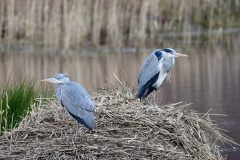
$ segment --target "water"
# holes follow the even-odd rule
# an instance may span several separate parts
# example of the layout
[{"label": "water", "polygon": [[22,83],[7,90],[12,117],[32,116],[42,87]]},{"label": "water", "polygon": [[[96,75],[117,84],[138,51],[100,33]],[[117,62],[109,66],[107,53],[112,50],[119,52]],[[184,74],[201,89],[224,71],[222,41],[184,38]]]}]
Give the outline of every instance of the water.
[{"label": "water", "polygon": [[[182,49],[182,53],[189,54],[189,58],[180,58],[176,59],[176,64],[171,73],[171,83],[164,82],[163,86],[156,95],[158,104],[164,104],[182,101],[189,103],[193,103],[192,107],[199,112],[205,113],[211,109],[210,113],[224,114],[228,116],[222,116],[215,118],[219,127],[229,131],[228,135],[233,138],[236,142],[240,143],[240,85],[240,55],[237,49],[226,49],[222,46],[217,46],[213,47],[202,47],[198,49]],[[137,53],[127,52],[111,54],[92,54],[86,53],[82,55],[71,54],[63,55],[58,55],[28,54],[4,53],[0,54],[0,82],[2,83],[15,78],[19,76],[29,79],[36,79],[38,80],[50,77],[59,72],[63,72],[69,74],[72,79],[81,83],[88,89],[92,89],[102,87],[107,87],[119,83],[113,75],[114,72],[122,81],[126,81],[131,87],[136,88],[139,68],[145,58],[151,50],[142,50]],[[223,148],[224,152],[229,154],[229,159],[235,159],[240,158],[240,152],[232,150],[232,148]],[[40,85],[46,86],[45,83]]]}]

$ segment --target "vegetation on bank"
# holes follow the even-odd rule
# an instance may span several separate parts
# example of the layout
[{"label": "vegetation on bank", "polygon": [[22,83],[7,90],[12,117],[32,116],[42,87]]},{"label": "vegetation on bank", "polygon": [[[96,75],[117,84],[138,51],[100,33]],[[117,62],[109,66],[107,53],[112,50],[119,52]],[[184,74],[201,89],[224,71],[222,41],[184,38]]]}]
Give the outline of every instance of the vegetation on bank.
[{"label": "vegetation on bank", "polygon": [[0,137],[0,158],[31,159],[127,159],[165,159],[188,160],[196,159],[215,160],[224,160],[219,151],[219,144],[228,143],[234,144],[234,142],[223,134],[211,120],[209,113],[203,114],[197,113],[189,108],[189,105],[181,103],[173,104],[162,106],[153,105],[150,101],[146,102],[142,102],[132,98],[131,92],[126,88],[126,91],[116,88],[108,90],[99,90],[93,93],[93,97],[96,104],[96,113],[95,111],[96,121],[95,128],[90,131],[81,126],[78,128],[76,121],[71,118],[66,111],[55,102],[35,109],[27,116],[19,126],[11,132],[8,132]]},{"label": "vegetation on bank", "polygon": [[[15,84],[9,83],[4,86],[1,86],[0,95],[0,135],[2,135],[5,131],[9,131],[14,128],[18,126],[18,125],[21,121],[32,109],[36,104],[36,98],[40,97],[41,93],[40,89],[36,89],[34,82],[30,81],[21,81]],[[43,95],[47,95],[47,92],[44,92]]]},{"label": "vegetation on bank", "polygon": [[[225,1],[213,0],[145,0],[119,0],[50,0],[39,1],[33,0],[1,0],[0,5],[0,44],[6,44],[5,46],[10,47],[14,44],[24,44],[46,48],[52,48],[75,49],[85,46],[92,45],[107,45],[113,47],[149,47],[161,44],[165,39],[162,33],[175,32],[183,33],[183,39],[191,42],[191,38],[189,32],[194,32],[197,36],[193,37],[202,39],[202,35],[197,33],[215,30],[221,35],[223,30],[227,28],[240,28],[240,4],[239,0],[229,0]],[[203,37],[209,38],[208,34]]]}]

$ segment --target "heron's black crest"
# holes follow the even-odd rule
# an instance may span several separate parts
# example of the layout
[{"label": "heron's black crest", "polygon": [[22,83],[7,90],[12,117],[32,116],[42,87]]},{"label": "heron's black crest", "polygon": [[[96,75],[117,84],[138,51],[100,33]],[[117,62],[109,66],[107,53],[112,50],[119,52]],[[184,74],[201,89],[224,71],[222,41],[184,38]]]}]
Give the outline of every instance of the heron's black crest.
[{"label": "heron's black crest", "polygon": [[155,54],[159,61],[162,57],[162,55],[161,51],[155,51]]},{"label": "heron's black crest", "polygon": [[162,49],[162,50],[168,53],[173,53],[175,51],[173,49],[169,48],[166,48]]}]

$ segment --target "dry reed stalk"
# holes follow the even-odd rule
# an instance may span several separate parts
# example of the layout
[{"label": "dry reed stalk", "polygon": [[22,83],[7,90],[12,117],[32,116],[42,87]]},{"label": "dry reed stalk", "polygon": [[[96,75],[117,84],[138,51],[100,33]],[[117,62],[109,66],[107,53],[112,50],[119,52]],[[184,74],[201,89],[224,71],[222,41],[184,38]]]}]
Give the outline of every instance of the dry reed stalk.
[{"label": "dry reed stalk", "polygon": [[217,160],[224,159],[219,152],[219,141],[225,143],[235,144],[232,140],[223,135],[212,122],[208,113],[201,115],[189,109],[189,104],[178,103],[162,106],[157,106],[150,103],[144,103],[130,98],[126,90],[123,91],[118,88],[109,90],[101,90],[93,93],[94,100],[96,104],[96,125],[93,131],[88,131],[84,128],[77,129],[77,124],[66,112],[62,107],[56,105],[54,101],[46,106],[46,104],[31,112],[24,120],[19,127],[8,133],[0,137],[0,158],[31,159],[81,159],[85,158],[92,159],[173,159],[188,160],[196,159]]},{"label": "dry reed stalk", "polygon": [[[152,0],[144,1],[134,0],[130,1],[126,0],[111,0],[46,0],[42,1],[30,0],[2,0],[0,3],[0,42],[11,46],[18,43],[33,46],[40,46],[46,48],[60,48],[64,49],[79,48],[86,45],[106,45],[114,47],[122,47],[127,46],[136,47],[155,46],[161,44],[164,40],[158,36],[165,32],[184,32],[183,38],[186,43],[190,43],[192,38],[189,32],[194,31],[209,30],[218,29],[236,27],[240,27],[239,10],[240,4],[238,0],[221,1],[215,0],[210,1],[200,0],[184,0],[180,1],[172,0]],[[209,33],[209,38],[213,37]],[[197,36],[200,40],[201,35]]]}]

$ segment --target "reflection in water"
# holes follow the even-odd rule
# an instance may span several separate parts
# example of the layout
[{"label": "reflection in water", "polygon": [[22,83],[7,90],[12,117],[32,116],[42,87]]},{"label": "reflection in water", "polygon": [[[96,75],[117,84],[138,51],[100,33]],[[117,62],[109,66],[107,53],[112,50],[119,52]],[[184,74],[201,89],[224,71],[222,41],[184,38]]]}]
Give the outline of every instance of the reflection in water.
[{"label": "reflection in water", "polygon": [[[231,50],[230,54],[222,47],[198,49],[197,53],[187,50],[183,53],[191,53],[189,58],[180,58],[176,59],[176,64],[172,72],[172,83],[165,83],[157,94],[157,99],[159,104],[163,104],[184,101],[188,103],[193,103],[193,107],[200,112],[206,112],[212,107],[212,113],[226,114],[229,117],[221,117],[217,119],[220,127],[230,131],[229,135],[240,143],[240,107],[240,71],[240,55],[237,51],[238,49]],[[92,55],[74,55],[76,54],[65,55],[9,54],[1,54],[0,73],[1,73],[0,82],[6,82],[10,77],[21,76],[30,79],[41,79],[52,76],[59,72],[63,72],[69,74],[72,79],[78,81],[89,89],[110,86],[118,83],[113,74],[114,73],[122,80],[127,82],[131,86],[136,88],[139,68],[145,58],[150,51],[143,53],[131,53]]]}]

